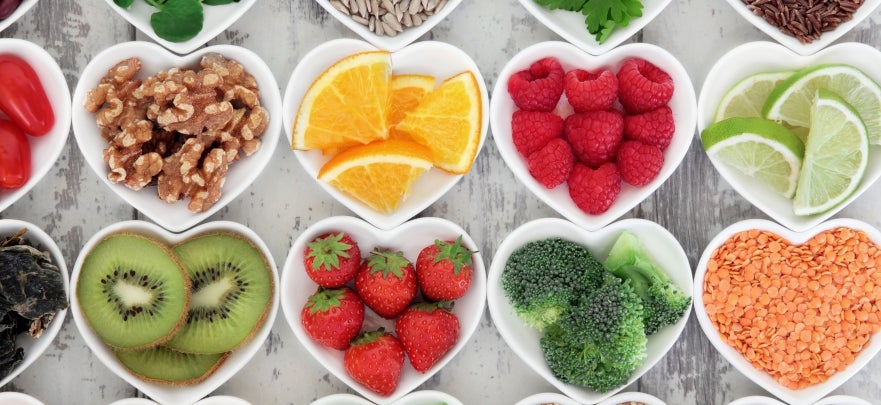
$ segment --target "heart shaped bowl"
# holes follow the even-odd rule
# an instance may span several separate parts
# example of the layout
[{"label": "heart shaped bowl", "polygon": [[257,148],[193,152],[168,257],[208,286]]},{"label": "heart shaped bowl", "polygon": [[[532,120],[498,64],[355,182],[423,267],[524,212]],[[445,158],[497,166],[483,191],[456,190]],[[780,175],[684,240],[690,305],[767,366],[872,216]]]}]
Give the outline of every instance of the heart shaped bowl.
[{"label": "heart shaped bowl", "polygon": [[375,405],[375,404],[362,397],[355,395],[343,393],[339,393],[326,396],[318,399],[310,403],[310,405]]},{"label": "heart shaped bowl", "polygon": [[6,19],[0,20],[0,32],[1,32],[13,24],[25,14],[34,6],[35,6],[38,0],[23,0],[12,14],[7,17]]},{"label": "heart shaped bowl", "polygon": [[[822,399],[814,403],[813,405],[871,405],[871,403],[862,399],[850,396],[842,395],[834,395]],[[731,402],[727,405],[786,405],[785,403],[775,399],[763,396],[748,396]]]},{"label": "heart shaped bowl", "polygon": [[[381,404],[394,403],[436,374],[463,348],[479,325],[486,302],[486,274],[482,257],[474,240],[459,226],[445,219],[429,217],[417,218],[390,230],[381,230],[360,219],[344,216],[325,218],[311,225],[295,240],[285,263],[282,278],[281,299],[284,316],[299,341],[315,359],[334,375],[370,401]],[[357,382],[348,375],[343,364],[344,352],[322,346],[314,342],[303,329],[300,313],[310,295],[316,291],[317,286],[307,275],[303,266],[303,256],[307,244],[316,237],[326,233],[346,231],[358,244],[363,256],[380,247],[391,248],[403,252],[404,256],[413,263],[423,247],[433,244],[436,239],[451,240],[462,234],[463,245],[473,252],[473,277],[471,286],[465,296],[455,301],[453,312],[460,321],[460,336],[454,347],[432,367],[424,373],[418,373],[406,360],[395,392],[388,396],[381,396]],[[384,327],[386,331],[394,331],[394,320],[383,319],[367,308],[362,331],[374,330],[379,327]]]},{"label": "heart shaped bowl", "polygon": [[687,295],[692,296],[691,267],[681,246],[672,234],[656,223],[641,219],[626,219],[618,221],[597,231],[587,231],[570,222],[557,218],[545,218],[531,221],[517,228],[506,237],[498,247],[489,270],[487,285],[487,297],[489,312],[501,336],[512,350],[533,370],[567,396],[578,402],[593,404],[610,397],[643,375],[669,351],[685,327],[690,308],[676,324],[663,328],[648,338],[646,359],[634,373],[626,384],[607,392],[598,392],[562,382],[554,376],[544,359],[539,343],[542,333],[526,326],[515,313],[503,290],[501,280],[509,255],[527,243],[553,237],[558,237],[578,243],[586,247],[599,261],[604,261],[618,235],[627,229],[643,241],[652,241],[643,245],[657,263]]},{"label": "heart shaped bowl", "polygon": [[595,36],[589,33],[585,25],[585,16],[578,12],[562,10],[552,10],[542,7],[533,0],[519,0],[523,7],[544,25],[562,37],[568,42],[593,55],[600,55],[613,49],[631,37],[647,25],[668,6],[671,0],[661,0],[643,1],[643,16],[630,21],[629,25],[622,27],[616,27],[610,36],[601,44],[597,42]]},{"label": "heart shaped bowl", "polygon": [[598,405],[618,405],[623,404],[638,403],[646,405],[666,405],[666,403],[653,395],[639,392],[624,392],[615,395],[597,404]]},{"label": "heart shaped bowl", "polygon": [[44,403],[36,398],[29,395],[23,393],[13,392],[0,392],[0,403],[7,405],[44,405]]},{"label": "heart shaped bowl", "polygon": [[[44,231],[32,223],[11,219],[0,219],[0,241],[14,235],[22,229],[27,229],[25,239],[39,250],[49,252],[53,263],[58,267],[62,275],[65,292],[70,298],[69,276],[63,254],[53,239]],[[61,329],[68,311],[66,308],[55,314],[54,318],[39,338],[34,339],[24,333],[16,338],[16,345],[24,350],[24,356],[22,362],[5,377],[0,378],[0,387],[5,385],[19,375],[46,351]]]},{"label": "heart shaped bowl", "polygon": [[[693,138],[696,119],[695,92],[686,70],[674,56],[657,46],[642,43],[626,44],[601,56],[592,56],[566,42],[550,41],[539,43],[524,49],[516,55],[504,66],[496,82],[490,107],[491,127],[494,140],[504,161],[518,179],[534,194],[567,219],[588,230],[600,229],[626,213],[654,192],[675,171],[687,152]],[[576,206],[569,195],[568,185],[561,185],[549,190],[529,174],[526,158],[520,155],[513,144],[511,122],[513,113],[518,110],[507,91],[507,83],[511,75],[528,68],[532,63],[544,57],[556,57],[566,72],[576,67],[591,71],[598,68],[607,68],[616,72],[624,60],[635,57],[644,58],[667,72],[673,78],[675,89],[669,105],[672,110],[676,129],[671,142],[664,152],[664,163],[660,172],[653,181],[641,188],[623,184],[617,199],[607,211],[598,215],[587,214]],[[564,118],[572,112],[564,94],[555,112]]]},{"label": "heart shaped bowl", "polygon": [[189,54],[212,39],[228,28],[239,19],[255,4],[258,0],[241,0],[230,4],[210,6],[203,4],[204,21],[202,30],[192,39],[182,42],[172,42],[159,37],[155,32],[150,24],[151,16],[158,10],[142,0],[135,0],[129,9],[125,9],[116,5],[113,0],[105,0],[107,4],[136,28],[167,49],[178,54]]},{"label": "heart shaped bowl", "polygon": [[204,232],[221,231],[233,232],[247,239],[260,249],[265,257],[273,274],[274,289],[270,302],[270,308],[262,324],[249,340],[234,350],[213,374],[200,383],[187,386],[176,386],[145,381],[136,376],[123,366],[110,349],[91,328],[82,311],[81,305],[75,294],[70,297],[73,316],[77,329],[85,342],[97,359],[118,376],[140,391],[159,403],[191,404],[208,395],[232,377],[259,351],[270,332],[279,307],[279,277],[275,262],[268,247],[257,234],[245,226],[234,222],[224,221],[208,222],[183,233],[171,233],[154,224],[144,221],[122,221],[104,228],[94,235],[86,242],[79,255],[73,270],[71,290],[75,292],[85,256],[108,235],[124,232],[144,235],[169,244],[177,243]]},{"label": "heart shaped bowl", "polygon": [[[37,137],[25,135],[29,142],[31,153],[31,175],[29,180],[21,187],[17,189],[8,189],[0,188],[0,213],[30,191],[50,170],[62,152],[66,144],[71,124],[71,99],[66,80],[62,71],[52,56],[41,47],[26,40],[10,38],[1,38],[0,43],[0,53],[16,55],[26,61],[34,70],[38,76],[52,106],[55,118],[54,126],[47,134]],[[5,114],[0,111],[0,117],[6,118]],[[28,6],[23,2],[19,9]]]},{"label": "heart shaped bowl", "polygon": [[[881,82],[881,52],[867,45],[856,43],[845,43],[837,44],[809,56],[800,56],[780,45],[769,42],[749,42],[736,47],[721,57],[709,71],[700,94],[698,104],[698,133],[712,124],[717,106],[728,90],[741,80],[755,73],[792,70],[808,66],[829,63],[849,64],[860,69],[877,82]],[[861,184],[851,195],[839,205],[824,213],[808,216],[796,216],[793,211],[793,202],[750,177],[713,158],[709,159],[723,178],[743,197],[777,222],[797,232],[814,227],[837,213],[870,188],[881,175],[881,146],[869,145],[869,164]]]},{"label": "heart shaped bowl", "polygon": [[553,392],[548,392],[544,393],[540,393],[531,395],[517,402],[515,405],[542,405],[547,404],[570,405],[581,405],[580,403],[562,394]]},{"label": "heart shaped bowl", "polygon": [[[333,0],[314,0],[320,5],[331,15],[347,27],[366,41],[378,48],[388,50],[393,52],[402,49],[424,35],[444,19],[457,7],[462,3],[462,0],[449,0],[440,12],[435,13],[427,18],[421,25],[408,28],[394,36],[380,35],[370,30],[365,26],[355,21],[348,15],[334,7]],[[382,2],[377,2],[381,7]],[[367,0],[367,4],[372,1]]]},{"label": "heart shaped bowl", "polygon": [[800,245],[821,232],[841,227],[846,227],[865,232],[870,240],[877,244],[881,242],[881,233],[869,225],[860,221],[842,218],[828,221],[803,232],[795,232],[771,221],[758,219],[745,220],[734,224],[723,230],[711,240],[704,251],[696,268],[694,282],[694,306],[696,316],[704,333],[716,349],[739,371],[751,380],[784,402],[794,404],[809,404],[817,401],[845,382],[867,364],[881,348],[881,338],[876,334],[857,354],[854,361],[844,369],[830,376],[828,380],[798,390],[787,388],[778,382],[767,373],[756,368],[739,352],[720,337],[720,333],[712,323],[706,310],[704,298],[705,290],[704,286],[708,264],[715,251],[727,240],[734,235],[743,231],[752,230],[768,231],[779,235],[793,244]]},{"label": "heart shaped bowl", "polygon": [[[324,190],[357,215],[379,228],[390,229],[415,216],[440,198],[464,176],[451,174],[436,168],[429,170],[416,180],[409,195],[392,214],[383,214],[345,194],[325,182],[316,180],[319,169],[331,158],[316,150],[294,152],[299,162],[311,177],[317,181]],[[473,72],[480,88],[483,109],[480,141],[477,154],[482,148],[490,120],[485,112],[489,102],[487,90],[482,76],[476,63],[460,49],[446,43],[434,41],[422,41],[392,53],[392,74],[417,73],[436,77],[438,82],[466,70]],[[326,42],[307,53],[293,71],[285,92],[283,105],[285,130],[288,137],[288,145],[291,145],[293,125],[301,100],[313,81],[326,69],[343,57],[356,53],[377,49],[366,42],[350,39],[339,39]]]},{"label": "heart shaped bowl", "polygon": [[776,41],[792,51],[800,55],[809,55],[817,52],[828,46],[858,25],[875,11],[881,4],[881,0],[864,0],[861,5],[853,15],[851,20],[842,23],[833,30],[824,33],[817,39],[810,43],[802,43],[796,38],[781,32],[779,28],[766,21],[760,16],[753,14],[741,0],[726,0],[729,4],[746,20]]},{"label": "heart shaped bowl", "polygon": [[786,404],[776,399],[764,396],[751,396],[747,397],[741,398],[731,402],[727,405],[786,405]]},{"label": "heart shaped bowl", "polygon": [[[278,142],[281,126],[281,98],[273,74],[263,60],[251,51],[241,47],[229,45],[219,45],[207,47],[186,56],[176,56],[156,44],[135,41],[115,45],[96,55],[83,71],[74,94],[73,129],[79,148],[92,170],[119,196],[139,211],[163,227],[174,232],[183,231],[208,218],[238,196],[256,180],[270,160]],[[123,59],[134,57],[140,58],[142,65],[141,73],[135,79],[142,79],[173,67],[197,67],[202,56],[213,52],[237,60],[255,77],[260,93],[260,103],[268,111],[270,118],[269,126],[263,134],[261,147],[253,154],[230,164],[220,199],[208,210],[198,213],[189,212],[186,201],[169,204],[158,198],[156,188],[151,186],[135,191],[122,184],[113,183],[107,177],[110,169],[104,161],[102,153],[108,144],[101,136],[94,115],[83,108],[85,98],[89,90],[95,88],[110,68]]]}]

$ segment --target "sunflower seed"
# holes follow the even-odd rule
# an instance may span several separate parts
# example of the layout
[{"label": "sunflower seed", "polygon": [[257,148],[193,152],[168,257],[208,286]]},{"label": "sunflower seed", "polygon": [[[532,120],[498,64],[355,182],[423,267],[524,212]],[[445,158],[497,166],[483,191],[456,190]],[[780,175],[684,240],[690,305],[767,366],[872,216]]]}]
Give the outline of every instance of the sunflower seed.
[{"label": "sunflower seed", "polygon": [[330,3],[334,8],[348,16],[350,13],[349,8],[339,0],[331,0]]},{"label": "sunflower seed", "polygon": [[[447,4],[448,0],[329,0],[333,7],[351,18],[356,22],[365,26],[368,30],[377,34],[391,36],[403,31],[407,28],[420,25],[430,16],[437,13]],[[809,26],[812,21],[806,20],[802,23]]]},{"label": "sunflower seed", "polygon": [[421,11],[426,0],[411,0],[407,12],[412,15],[414,15]]},{"label": "sunflower seed", "polygon": [[413,26],[413,22],[412,15],[408,14],[409,13],[404,13],[401,22],[403,26],[408,28]]}]

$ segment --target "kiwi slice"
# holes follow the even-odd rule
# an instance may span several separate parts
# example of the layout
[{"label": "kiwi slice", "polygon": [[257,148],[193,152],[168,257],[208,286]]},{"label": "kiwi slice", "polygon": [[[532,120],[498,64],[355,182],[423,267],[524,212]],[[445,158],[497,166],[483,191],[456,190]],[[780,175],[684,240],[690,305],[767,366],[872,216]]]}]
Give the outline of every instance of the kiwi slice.
[{"label": "kiwi slice", "polygon": [[140,350],[116,350],[115,353],[120,362],[131,372],[145,381],[176,385],[187,385],[199,383],[211,375],[222,363],[228,357],[229,353],[206,354],[194,354],[178,352],[161,346]]},{"label": "kiwi slice", "polygon": [[110,346],[127,349],[141,349],[158,345],[170,339],[185,323],[190,300],[190,282],[182,266],[165,245],[150,238],[140,235],[121,233],[108,236],[97,244],[85,257],[77,282],[76,294],[85,317],[93,330]]},{"label": "kiwi slice", "polygon": [[263,323],[269,310],[274,290],[274,283],[271,268],[262,251],[241,235],[229,232],[212,232],[193,237],[171,248],[184,266],[192,283],[192,301],[185,325],[165,346],[183,352],[204,354],[230,351],[247,341]]}]

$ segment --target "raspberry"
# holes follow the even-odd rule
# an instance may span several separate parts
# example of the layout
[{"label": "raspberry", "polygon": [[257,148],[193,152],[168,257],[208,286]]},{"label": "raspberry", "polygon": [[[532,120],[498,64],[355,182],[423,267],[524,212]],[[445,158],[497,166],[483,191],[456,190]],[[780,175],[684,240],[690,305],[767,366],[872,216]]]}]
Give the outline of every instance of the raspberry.
[{"label": "raspberry", "polygon": [[566,118],[564,132],[566,138],[572,147],[575,154],[581,162],[590,167],[595,168],[606,162],[613,160],[617,149],[623,137],[623,116],[616,110],[609,111],[592,111],[581,113],[574,113]]},{"label": "raspberry", "polygon": [[630,115],[624,115],[624,135],[625,139],[631,139],[647,144],[653,145],[663,150],[667,148],[671,141],[675,130],[675,124],[670,107],[665,105],[657,109],[640,114]]},{"label": "raspberry", "polygon": [[558,60],[552,57],[547,57],[534,62],[529,69],[514,73],[508,80],[508,92],[516,106],[523,110],[538,111],[552,111],[556,106],[563,92],[564,71]]},{"label": "raspberry", "polygon": [[624,141],[618,150],[617,163],[621,178],[626,182],[635,186],[643,186],[655,179],[663,166],[664,162],[664,156],[662,151],[657,147],[653,145],[644,144],[637,141]]},{"label": "raspberry", "polygon": [[561,138],[563,134],[563,119],[552,112],[518,110],[512,114],[512,137],[514,145],[517,150],[522,156],[527,157],[543,147],[551,140],[557,138]]},{"label": "raspberry", "polygon": [[608,70],[603,70],[596,73],[591,73],[585,70],[579,69],[574,69],[566,73],[564,84],[564,92],[570,104],[577,112],[581,112],[597,110],[608,110],[612,108],[617,99],[618,87],[618,80],[614,73]]},{"label": "raspberry", "polygon": [[540,183],[549,189],[551,189],[561,184],[567,180],[574,165],[575,159],[570,146],[566,141],[561,138],[557,138],[548,142],[543,148],[529,156],[527,161],[530,174]]},{"label": "raspberry", "polygon": [[672,97],[674,89],[673,79],[666,72],[644,59],[634,58],[624,62],[617,75],[619,83],[619,99],[621,103],[628,112],[635,113],[647,112],[667,104]]},{"label": "raspberry", "polygon": [[621,187],[618,171],[614,163],[610,162],[604,164],[595,170],[581,164],[576,164],[573,168],[568,183],[570,196],[575,204],[583,211],[592,215],[597,215],[607,211],[617,198]]}]

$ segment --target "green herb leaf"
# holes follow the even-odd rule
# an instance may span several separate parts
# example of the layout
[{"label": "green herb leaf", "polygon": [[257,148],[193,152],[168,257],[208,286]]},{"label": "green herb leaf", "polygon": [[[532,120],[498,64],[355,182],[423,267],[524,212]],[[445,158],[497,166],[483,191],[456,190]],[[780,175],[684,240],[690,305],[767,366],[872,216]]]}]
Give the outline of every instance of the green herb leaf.
[{"label": "green herb leaf", "polygon": [[536,3],[545,7],[552,10],[559,9],[571,11],[580,11],[588,0],[535,0]]},{"label": "green herb leaf", "polygon": [[223,5],[232,3],[241,1],[239,0],[202,0],[202,2],[206,5]]},{"label": "green herb leaf", "polygon": [[600,45],[607,40],[615,28],[621,26],[627,26],[632,18],[642,17],[643,4],[641,0],[533,0],[538,4],[552,10],[559,9],[573,11],[580,11],[585,17],[585,23],[589,33],[593,34]]},{"label": "green herb leaf", "polygon": [[158,36],[166,40],[174,42],[184,42],[196,36],[202,29],[204,17],[203,10],[200,0],[168,0],[159,12],[155,13],[151,16],[151,25]]},{"label": "green herb leaf", "polygon": [[114,3],[118,6],[122,7],[123,8],[128,8],[132,5],[134,0],[114,0]]}]

